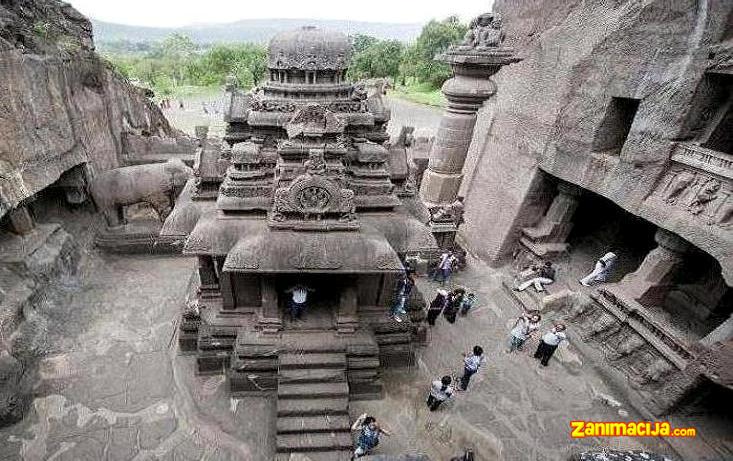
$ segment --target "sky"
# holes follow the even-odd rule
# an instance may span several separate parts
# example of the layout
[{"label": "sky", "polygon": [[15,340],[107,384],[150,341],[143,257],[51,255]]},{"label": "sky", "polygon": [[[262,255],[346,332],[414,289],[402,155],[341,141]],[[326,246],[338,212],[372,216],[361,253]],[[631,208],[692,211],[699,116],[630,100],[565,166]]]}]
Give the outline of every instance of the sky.
[{"label": "sky", "polygon": [[102,21],[141,26],[166,27],[178,27],[191,24],[208,23],[223,23],[246,19],[291,18],[314,19],[333,19],[378,22],[407,23],[422,23],[434,18],[440,19],[456,14],[466,21],[479,14],[491,10],[492,0],[286,0],[92,0],[66,0],[84,15]]}]

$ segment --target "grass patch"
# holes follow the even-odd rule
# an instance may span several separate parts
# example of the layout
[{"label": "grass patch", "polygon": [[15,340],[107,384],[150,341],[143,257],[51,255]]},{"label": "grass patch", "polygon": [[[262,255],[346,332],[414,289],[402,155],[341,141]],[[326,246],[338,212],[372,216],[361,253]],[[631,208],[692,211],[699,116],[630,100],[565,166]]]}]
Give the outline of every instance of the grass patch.
[{"label": "grass patch", "polygon": [[171,88],[171,94],[167,97],[175,99],[180,99],[195,98],[216,96],[224,92],[221,85],[214,86],[181,85]]},{"label": "grass patch", "polygon": [[421,83],[409,83],[406,85],[399,85],[390,91],[390,95],[396,97],[417,103],[439,107],[445,107],[446,101],[440,89],[436,89],[427,84]]}]

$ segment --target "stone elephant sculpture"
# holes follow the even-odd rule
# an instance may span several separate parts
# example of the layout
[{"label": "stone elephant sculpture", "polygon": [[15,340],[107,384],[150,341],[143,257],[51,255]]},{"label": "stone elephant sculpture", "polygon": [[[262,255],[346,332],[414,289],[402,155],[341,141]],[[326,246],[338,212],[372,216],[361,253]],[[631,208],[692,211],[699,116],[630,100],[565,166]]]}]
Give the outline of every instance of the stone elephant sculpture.
[{"label": "stone elephant sculpture", "polygon": [[164,163],[155,163],[123,167],[109,170],[95,176],[90,185],[90,193],[98,209],[103,212],[110,227],[125,224],[124,207],[139,203],[147,203],[155,210],[162,223],[169,214],[174,204],[176,198],[187,182],[194,175],[192,169],[188,167],[179,159],[173,158]]}]

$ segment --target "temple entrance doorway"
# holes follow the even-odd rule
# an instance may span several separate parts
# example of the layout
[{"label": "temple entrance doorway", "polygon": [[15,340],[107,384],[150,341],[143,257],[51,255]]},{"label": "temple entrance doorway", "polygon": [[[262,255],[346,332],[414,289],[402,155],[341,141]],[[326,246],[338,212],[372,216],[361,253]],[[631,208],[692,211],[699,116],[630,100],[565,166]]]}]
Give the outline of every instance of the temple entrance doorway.
[{"label": "temple entrance doorway", "polygon": [[[339,307],[341,288],[345,282],[344,277],[330,274],[285,274],[277,277],[276,285],[279,306],[284,329],[308,330],[336,329],[336,317]],[[289,308],[293,293],[287,291],[299,284],[306,286],[309,290],[307,298],[307,307],[299,320],[291,321]]]},{"label": "temple entrance doorway", "polygon": [[574,218],[573,228],[567,239],[571,249],[568,264],[568,275],[575,282],[592,270],[597,260],[607,252],[614,252],[618,257],[608,282],[618,282],[627,274],[637,269],[644,258],[656,245],[654,238],[657,227],[651,223],[628,212],[606,198],[587,190],[583,190]]}]

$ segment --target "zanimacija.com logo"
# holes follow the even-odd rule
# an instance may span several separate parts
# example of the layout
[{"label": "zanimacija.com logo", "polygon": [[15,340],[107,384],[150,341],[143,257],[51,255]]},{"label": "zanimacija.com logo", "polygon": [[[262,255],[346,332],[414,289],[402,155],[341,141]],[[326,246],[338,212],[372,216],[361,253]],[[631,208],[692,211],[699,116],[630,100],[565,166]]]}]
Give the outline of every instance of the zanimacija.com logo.
[{"label": "zanimacija.com logo", "polygon": [[596,437],[602,436],[611,437],[619,437],[623,436],[632,437],[694,437],[698,434],[696,428],[673,428],[669,422],[651,422],[647,421],[631,422],[605,422],[583,421],[570,421],[571,433],[571,437],[575,438]]}]

